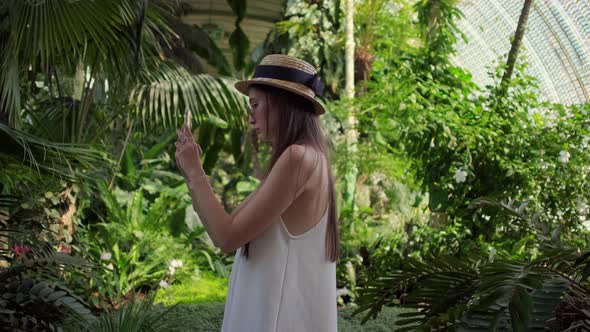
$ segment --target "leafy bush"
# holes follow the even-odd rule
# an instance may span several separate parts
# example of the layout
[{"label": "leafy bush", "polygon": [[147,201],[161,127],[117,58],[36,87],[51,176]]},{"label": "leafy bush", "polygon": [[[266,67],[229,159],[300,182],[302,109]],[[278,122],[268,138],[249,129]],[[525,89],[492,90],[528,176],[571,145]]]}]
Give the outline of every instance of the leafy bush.
[{"label": "leafy bush", "polygon": [[56,220],[47,216],[37,203],[29,208],[22,207],[27,205],[22,197],[4,195],[0,196],[0,326],[13,331],[57,331],[66,311],[77,312],[80,316],[90,313],[83,300],[66,287],[62,279],[64,271],[82,268],[87,265],[84,261],[55,250],[55,242],[49,229]]}]

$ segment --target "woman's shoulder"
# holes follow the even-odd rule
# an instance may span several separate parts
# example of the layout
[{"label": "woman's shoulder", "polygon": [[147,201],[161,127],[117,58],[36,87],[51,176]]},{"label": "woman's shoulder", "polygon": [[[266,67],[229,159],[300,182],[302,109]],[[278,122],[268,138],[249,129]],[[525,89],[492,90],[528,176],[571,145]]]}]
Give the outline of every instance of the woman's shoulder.
[{"label": "woman's shoulder", "polygon": [[282,156],[288,157],[291,160],[297,161],[301,161],[304,163],[308,163],[318,159],[318,157],[323,154],[315,148],[309,145],[301,143],[295,143],[288,146],[282,154]]}]

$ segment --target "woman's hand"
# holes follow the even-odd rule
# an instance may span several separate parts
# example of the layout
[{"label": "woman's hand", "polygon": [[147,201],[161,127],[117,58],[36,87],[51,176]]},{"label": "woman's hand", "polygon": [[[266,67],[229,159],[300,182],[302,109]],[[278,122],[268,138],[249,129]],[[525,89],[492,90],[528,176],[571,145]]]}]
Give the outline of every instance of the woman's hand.
[{"label": "woman's hand", "polygon": [[187,182],[196,177],[206,175],[202,167],[200,157],[202,153],[200,146],[196,143],[191,131],[185,123],[180,130],[177,130],[178,138],[175,144],[176,148],[175,156],[177,165],[181,173]]}]

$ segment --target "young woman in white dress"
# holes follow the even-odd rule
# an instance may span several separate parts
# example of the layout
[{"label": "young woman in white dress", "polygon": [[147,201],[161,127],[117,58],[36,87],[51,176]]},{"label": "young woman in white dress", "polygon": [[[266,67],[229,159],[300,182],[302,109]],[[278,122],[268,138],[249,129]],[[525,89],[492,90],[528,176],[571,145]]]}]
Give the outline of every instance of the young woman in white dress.
[{"label": "young woman in white dress", "polygon": [[187,183],[191,195],[193,206],[214,244],[227,254],[236,251],[230,278],[222,328],[223,332],[308,331],[337,331],[336,286],[336,265],[339,255],[339,244],[336,199],[326,140],[318,117],[326,111],[316,97],[322,94],[323,87],[315,68],[305,61],[285,55],[267,55],[256,68],[253,79],[236,83],[236,88],[250,99],[249,123],[262,141],[270,145],[271,156],[267,171],[259,187],[231,213],[226,212],[212,191],[200,161],[200,149],[186,124],[178,132],[176,158],[177,164]]}]

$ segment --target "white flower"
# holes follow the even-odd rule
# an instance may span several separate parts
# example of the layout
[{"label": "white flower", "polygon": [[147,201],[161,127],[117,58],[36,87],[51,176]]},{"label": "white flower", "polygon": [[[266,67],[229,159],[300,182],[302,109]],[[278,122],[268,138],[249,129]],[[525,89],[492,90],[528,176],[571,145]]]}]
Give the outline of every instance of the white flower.
[{"label": "white flower", "polygon": [[113,264],[111,263],[110,263],[105,267],[109,270],[113,270],[114,268]]},{"label": "white flower", "polygon": [[165,280],[161,280],[159,283],[159,286],[164,289],[168,289],[170,286]]},{"label": "white flower", "polygon": [[586,230],[590,231],[590,219],[586,219],[588,220],[585,220],[582,224],[585,228]]},{"label": "white flower", "polygon": [[467,172],[463,170],[459,170],[459,169],[455,171],[454,178],[457,183],[462,183],[466,181],[467,176]]},{"label": "white flower", "polygon": [[587,212],[589,206],[588,205],[583,199],[584,198],[579,196],[576,200],[576,209],[577,209],[579,213],[584,214]]},{"label": "white flower", "polygon": [[106,251],[101,254],[101,260],[110,260],[112,258],[112,254],[110,252]]},{"label": "white flower", "polygon": [[170,261],[169,266],[174,267],[172,268],[176,268],[183,267],[183,263],[182,261],[177,259],[174,259]]},{"label": "white flower", "polygon": [[585,136],[582,140],[581,145],[582,149],[585,149],[589,147],[590,140],[590,136]]},{"label": "white flower", "polygon": [[181,260],[177,259],[173,259],[169,262],[168,267],[168,272],[170,275],[174,275],[176,271],[177,268],[179,268],[183,267],[183,263]]},{"label": "white flower", "polygon": [[559,161],[563,163],[567,163],[568,162],[570,157],[570,153],[566,151],[560,151]]},{"label": "white flower", "polygon": [[349,294],[349,290],[345,287],[344,288],[338,289],[337,290],[337,297],[341,297],[342,296],[347,295]]}]

